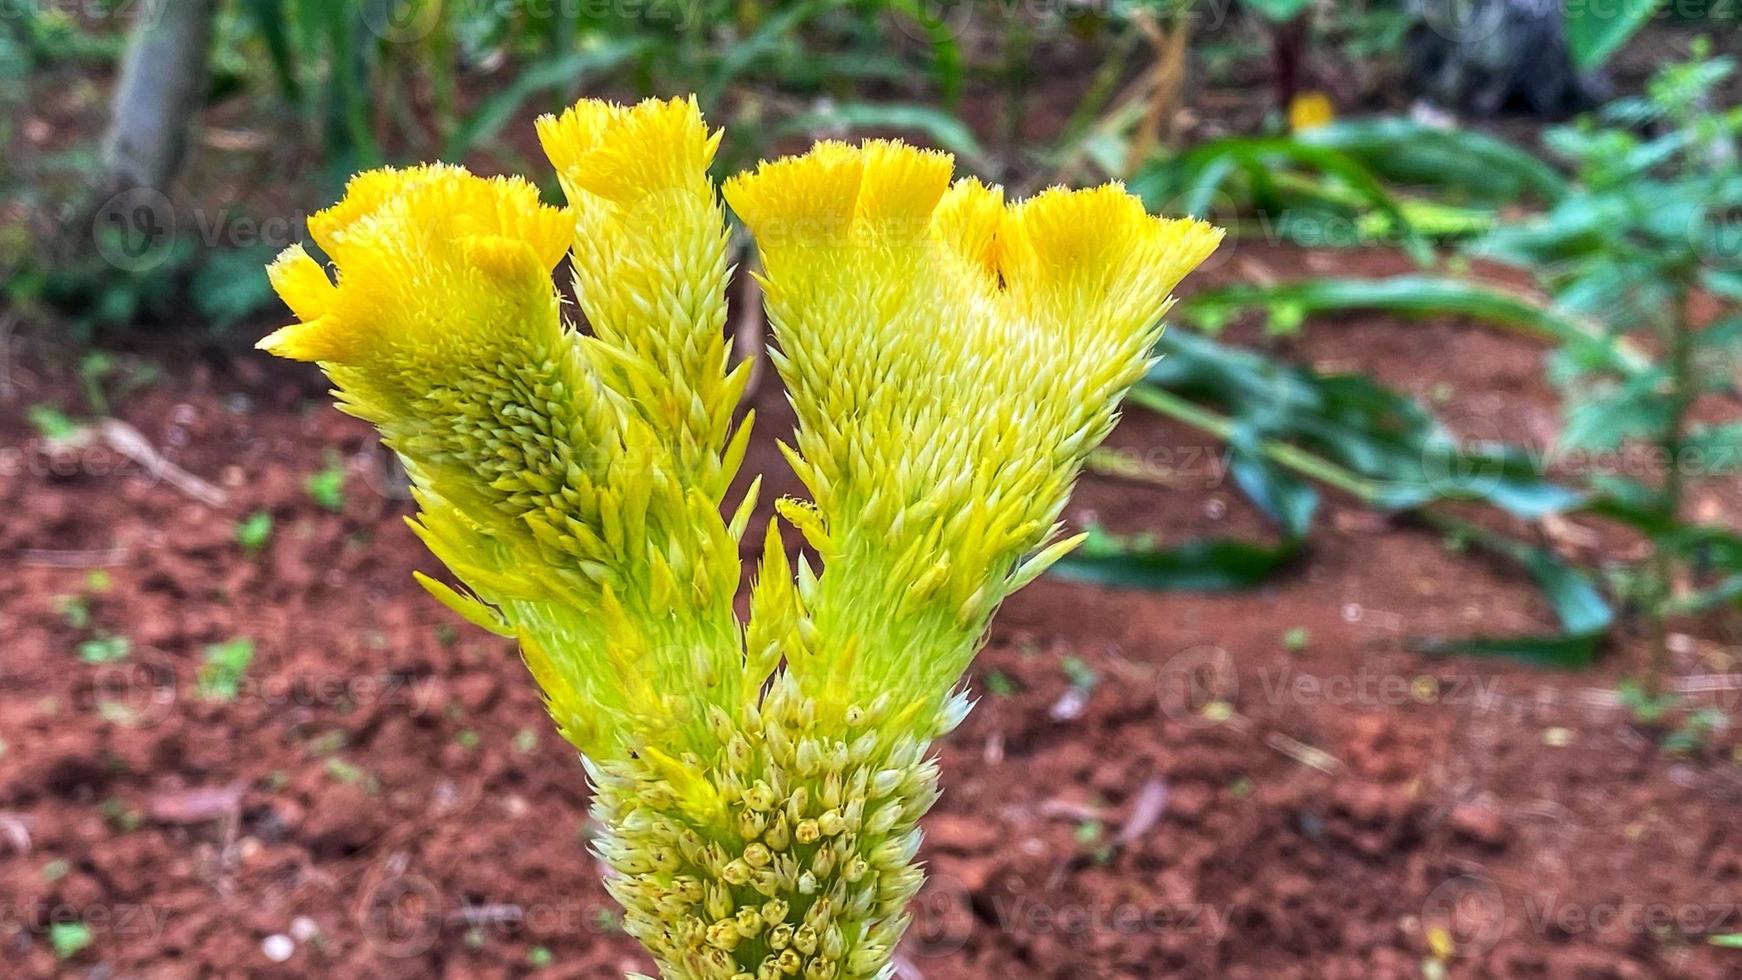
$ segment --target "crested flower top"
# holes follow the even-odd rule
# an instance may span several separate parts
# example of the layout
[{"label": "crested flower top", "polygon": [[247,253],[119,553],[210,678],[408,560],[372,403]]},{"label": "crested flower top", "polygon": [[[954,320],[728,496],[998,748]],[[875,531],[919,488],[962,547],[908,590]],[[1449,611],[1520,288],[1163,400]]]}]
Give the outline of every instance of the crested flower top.
[{"label": "crested flower top", "polygon": [[767,304],[779,349],[772,353],[800,419],[793,462],[815,503],[782,501],[781,512],[822,556],[826,570],[805,606],[820,636],[857,638],[857,656],[837,659],[816,692],[826,703],[851,704],[893,684],[933,708],[965,668],[997,603],[1071,548],[1077,538],[1046,546],[1083,460],[1111,429],[1120,397],[1145,371],[1174,285],[1216,247],[1222,233],[1199,221],[1154,218],[1117,183],[1081,191],[1050,189],[1023,203],[1005,203],[1001,189],[953,176],[951,156],[877,139],[856,147],[831,141],[728,180],[724,194],[761,246]]}]

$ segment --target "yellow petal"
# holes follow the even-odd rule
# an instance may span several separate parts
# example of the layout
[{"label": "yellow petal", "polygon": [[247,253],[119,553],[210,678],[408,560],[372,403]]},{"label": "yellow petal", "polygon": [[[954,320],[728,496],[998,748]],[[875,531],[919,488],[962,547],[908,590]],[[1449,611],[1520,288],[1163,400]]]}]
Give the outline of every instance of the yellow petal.
[{"label": "yellow petal", "polygon": [[337,291],[325,271],[306,251],[299,242],[287,248],[267,267],[268,277],[275,291],[302,321],[317,319],[328,311]]},{"label": "yellow petal", "polygon": [[837,141],[822,141],[804,155],[760,163],[754,172],[742,173],[726,181],[723,190],[728,203],[755,236],[764,251],[783,245],[798,245],[838,237],[849,228],[855,212],[864,165],[862,150]]},{"label": "yellow petal", "polygon": [[584,100],[559,117],[544,117],[537,122],[541,144],[568,186],[612,201],[625,202],[663,190],[688,187],[704,175],[717,149],[720,133],[709,134],[694,96],[686,99],[646,100],[628,109],[594,100]]},{"label": "yellow petal", "polygon": [[346,347],[342,327],[334,317],[321,317],[311,321],[296,323],[281,327],[257,342],[257,348],[287,359],[308,362],[341,362],[345,360]]},{"label": "yellow petal", "polygon": [[862,151],[864,161],[856,208],[856,219],[888,234],[920,236],[929,229],[933,211],[949,185],[953,169],[953,157],[946,153],[916,148],[897,141],[875,140],[866,143]]}]

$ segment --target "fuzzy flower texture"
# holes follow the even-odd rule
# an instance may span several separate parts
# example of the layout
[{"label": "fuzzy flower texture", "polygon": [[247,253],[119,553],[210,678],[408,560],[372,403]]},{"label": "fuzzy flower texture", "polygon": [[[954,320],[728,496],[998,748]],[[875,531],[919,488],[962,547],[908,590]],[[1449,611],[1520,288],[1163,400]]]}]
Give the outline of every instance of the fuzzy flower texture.
[{"label": "fuzzy flower texture", "polygon": [[[969,710],[960,682],[997,606],[1078,542],[1061,536],[1060,515],[1084,458],[1111,429],[1123,392],[1145,372],[1173,286],[1215,248],[1221,233],[1199,221],[1156,219],[1117,184],[1006,203],[999,188],[952,176],[952,157],[890,141],[828,142],[728,180],[723,197],[757,240],[776,365],[799,421],[785,453],[810,495],[776,502],[743,622],[735,611],[742,543],[759,485],[727,507],[752,420],[733,423],[749,367],[731,365],[724,333],[729,239],[724,209],[707,172],[718,143],[691,98],[623,106],[587,100],[537,126],[569,204],[550,208],[523,179],[483,178],[446,164],[364,173],[308,227],[332,271],[296,245],[270,265],[272,283],[299,320],[262,340],[264,350],[323,367],[344,410],[374,424],[406,464],[421,512],[411,526],[464,588],[418,577],[434,596],[474,625],[516,640],[562,734],[580,750],[595,788],[596,844],[629,929],[672,980],[886,978],[921,880],[919,822],[940,792],[930,745]],[[586,332],[569,323],[551,272],[567,253]],[[809,547],[790,562],[781,522]]]}]

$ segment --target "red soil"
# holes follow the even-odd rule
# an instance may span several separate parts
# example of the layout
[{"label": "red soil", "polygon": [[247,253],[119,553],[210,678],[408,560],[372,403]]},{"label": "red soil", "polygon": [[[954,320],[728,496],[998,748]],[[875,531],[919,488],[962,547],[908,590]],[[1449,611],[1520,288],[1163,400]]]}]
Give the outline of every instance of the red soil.
[{"label": "red soil", "polygon": [[[117,412],[183,467],[226,488],[228,504],[209,507],[92,449],[54,467],[24,419],[25,404],[79,404],[63,350],[22,351],[0,422],[0,497],[10,502],[0,541],[0,958],[10,976],[616,976],[651,965],[620,930],[587,847],[587,789],[574,753],[555,737],[510,645],[457,622],[412,583],[411,569],[434,567],[402,522],[410,505],[388,489],[366,428],[329,408],[315,374],[253,355],[160,358],[167,376]],[[1268,588],[1237,595],[1142,594],[1043,580],[1008,602],[970,679],[982,703],[941,749],[946,794],[927,824],[930,880],[902,955],[906,975],[939,978],[1364,977],[1717,978],[1742,975],[1742,953],[1708,945],[1707,935],[1742,932],[1742,779],[1727,732],[1687,756],[1666,755],[1613,695],[1645,653],[1626,639],[1593,671],[1560,674],[1486,659],[1429,660],[1403,649],[1407,636],[1547,628],[1547,611],[1523,578],[1330,495],[1303,565]],[[1552,434],[1553,405],[1531,345],[1468,325],[1360,319],[1312,325],[1290,355],[1364,370],[1416,391],[1452,384],[1443,412],[1525,439]],[[1213,465],[1185,465],[1195,437],[1134,411],[1113,438],[1119,448],[1166,451],[1187,472],[1176,490],[1087,477],[1069,516],[1178,538],[1259,531],[1260,522]],[[203,700],[196,688],[207,645],[250,636],[257,652],[235,701]],[[1676,679],[1689,683],[1727,672],[1738,637],[1697,623],[1677,646]],[[746,470],[770,473],[773,495],[798,490],[771,447],[791,421],[771,379],[755,398],[764,419]],[[336,450],[350,471],[342,513],[319,509],[302,484]],[[131,655],[116,665],[82,663],[77,647],[97,630],[128,637]],[[94,942],[63,962],[50,949],[51,923],[74,918],[89,925]],[[236,545],[234,522],[263,509],[275,520],[269,542],[253,556]],[[1248,249],[1235,258],[1274,271],[1302,262],[1295,252]],[[1199,714],[1206,682],[1233,707],[1221,723]],[[74,627],[60,597],[89,595],[89,625]],[[285,963],[268,960],[263,942],[294,935]],[[1707,699],[1736,721],[1735,690]],[[98,592],[87,579],[95,562],[112,581]]]}]

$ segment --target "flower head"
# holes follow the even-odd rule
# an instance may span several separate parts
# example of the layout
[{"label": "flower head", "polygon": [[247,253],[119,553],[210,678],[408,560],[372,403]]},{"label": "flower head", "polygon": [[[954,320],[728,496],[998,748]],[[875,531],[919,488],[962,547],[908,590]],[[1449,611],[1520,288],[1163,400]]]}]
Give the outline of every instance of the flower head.
[{"label": "flower head", "polygon": [[[894,142],[830,143],[732,180],[725,194],[758,239],[778,366],[799,419],[790,459],[812,496],[777,505],[825,566],[793,565],[772,521],[745,623],[735,615],[740,543],[757,485],[725,520],[721,508],[743,455],[749,420],[733,424],[747,366],[729,367],[724,333],[728,233],[707,171],[718,143],[692,100],[648,101],[629,107],[586,101],[537,125],[569,203],[547,208],[529,185],[440,165],[366,173],[309,226],[337,277],[295,246],[268,270],[298,320],[261,342],[274,353],[322,364],[346,409],[374,423],[406,463],[422,511],[412,526],[469,591],[421,579],[436,597],[476,625],[515,637],[560,729],[581,750],[595,788],[596,843],[627,924],[671,980],[862,980],[885,976],[920,883],[918,822],[939,794],[928,745],[967,711],[956,686],[998,603],[1066,551],[1058,518],[1084,457],[1111,428],[1119,398],[1144,369],[1173,285],[1214,247],[1219,234],[1198,222],[1156,220],[1119,187],[1049,191],[1018,205],[976,180],[951,181],[951,157]],[[567,323],[549,274],[567,250],[586,333]]]},{"label": "flower head", "polygon": [[1071,541],[1044,547],[1059,531],[1058,518],[1084,457],[1110,430],[1123,392],[1144,372],[1174,285],[1214,249],[1221,233],[1200,221],[1156,219],[1117,184],[1077,191],[1053,188],[1027,201],[1007,205],[1000,189],[969,179],[952,182],[949,156],[892,142],[873,140],[858,147],[831,142],[728,181],[724,194],[761,245],[768,310],[779,348],[774,356],[799,417],[796,451],[789,453],[815,503],[784,502],[783,512],[824,560],[826,570],[803,605],[823,642],[787,657],[819,661],[800,673],[824,702],[843,707],[891,689],[932,718],[972,655],[996,604],[1063,554]]}]

